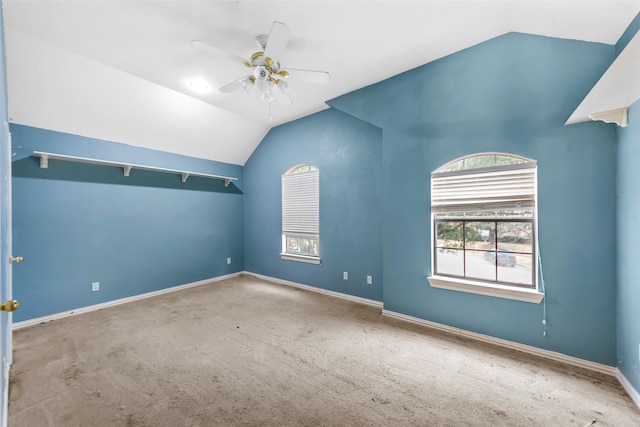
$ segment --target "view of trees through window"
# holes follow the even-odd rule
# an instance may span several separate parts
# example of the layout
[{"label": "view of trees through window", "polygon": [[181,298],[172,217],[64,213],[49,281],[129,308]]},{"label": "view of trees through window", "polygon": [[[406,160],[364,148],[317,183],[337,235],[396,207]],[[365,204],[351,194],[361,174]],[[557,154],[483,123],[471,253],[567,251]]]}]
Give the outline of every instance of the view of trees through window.
[{"label": "view of trees through window", "polygon": [[289,234],[285,234],[286,246],[285,253],[313,256],[319,256],[318,245],[318,235]]},{"label": "view of trees through window", "polygon": [[439,169],[440,172],[445,172],[465,170],[504,165],[519,164],[528,162],[528,160],[523,158],[510,155],[495,153],[487,154],[467,157],[452,162]]},{"label": "view of trees through window", "polygon": [[518,219],[492,220],[487,219],[463,220],[441,219],[435,221],[436,233],[436,270],[438,274],[530,286],[533,282],[533,258],[534,254],[533,237],[533,220]]},{"label": "view of trees through window", "polygon": [[305,165],[301,165],[297,166],[286,172],[287,175],[302,173],[313,172],[318,171],[318,169],[312,165],[304,164]]}]

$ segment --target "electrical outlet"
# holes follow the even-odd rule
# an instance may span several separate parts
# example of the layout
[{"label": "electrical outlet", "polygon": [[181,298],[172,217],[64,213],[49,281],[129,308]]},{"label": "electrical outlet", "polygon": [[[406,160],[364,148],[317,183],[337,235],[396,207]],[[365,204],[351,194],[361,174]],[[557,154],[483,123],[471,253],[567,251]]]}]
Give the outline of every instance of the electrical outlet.
[{"label": "electrical outlet", "polygon": [[229,256],[227,259],[227,264],[231,264],[231,259]]},{"label": "electrical outlet", "polygon": [[98,282],[93,282],[92,285],[92,290],[93,292],[101,290],[100,289],[100,283]]},{"label": "electrical outlet", "polygon": [[367,284],[370,285],[372,284],[372,276],[370,275],[365,276],[367,277]]},{"label": "electrical outlet", "polygon": [[348,280],[348,272],[343,272],[343,278],[344,280]]}]

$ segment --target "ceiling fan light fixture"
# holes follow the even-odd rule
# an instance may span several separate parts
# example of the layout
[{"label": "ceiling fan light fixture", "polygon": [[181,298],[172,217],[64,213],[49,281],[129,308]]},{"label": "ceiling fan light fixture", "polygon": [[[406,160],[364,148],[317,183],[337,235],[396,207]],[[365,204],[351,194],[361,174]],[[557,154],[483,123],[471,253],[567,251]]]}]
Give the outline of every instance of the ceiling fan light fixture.
[{"label": "ceiling fan light fixture", "polygon": [[280,90],[281,93],[286,94],[288,91],[288,85],[285,81],[281,80],[277,80],[276,87],[276,88]]},{"label": "ceiling fan light fixture", "polygon": [[275,98],[272,94],[270,90],[265,90],[260,96],[261,100],[265,102],[272,102]]},{"label": "ceiling fan light fixture", "polygon": [[246,91],[248,91],[253,87],[255,79],[253,76],[247,76],[243,78],[240,83],[242,88]]},{"label": "ceiling fan light fixture", "polygon": [[260,92],[262,93],[267,92],[270,90],[271,83],[267,80],[256,80],[255,84]]}]

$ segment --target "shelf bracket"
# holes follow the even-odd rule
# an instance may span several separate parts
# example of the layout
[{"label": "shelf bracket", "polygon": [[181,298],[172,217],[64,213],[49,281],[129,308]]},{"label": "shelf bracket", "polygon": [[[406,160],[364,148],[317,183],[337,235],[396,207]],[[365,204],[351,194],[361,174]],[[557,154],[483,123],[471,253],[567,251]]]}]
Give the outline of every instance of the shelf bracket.
[{"label": "shelf bracket", "polygon": [[628,107],[617,109],[611,110],[590,114],[589,118],[594,121],[598,120],[602,121],[606,123],[615,123],[621,127],[626,127],[628,124]]},{"label": "shelf bracket", "polygon": [[125,178],[130,176],[131,169],[132,171],[132,166],[124,165],[123,168]]},{"label": "shelf bracket", "polygon": [[40,168],[48,168],[48,156],[44,155],[41,155],[40,160]]},{"label": "shelf bracket", "polygon": [[186,182],[188,178],[191,175],[187,173],[183,173],[181,174],[182,180],[182,182]]},{"label": "shelf bracket", "polygon": [[228,187],[229,185],[232,181],[231,179],[224,179],[224,183],[225,187]]}]

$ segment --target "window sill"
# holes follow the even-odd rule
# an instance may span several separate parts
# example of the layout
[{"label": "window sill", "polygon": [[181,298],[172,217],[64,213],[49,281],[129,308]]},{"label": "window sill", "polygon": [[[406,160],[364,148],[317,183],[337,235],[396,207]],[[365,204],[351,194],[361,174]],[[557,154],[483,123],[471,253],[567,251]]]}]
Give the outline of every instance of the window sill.
[{"label": "window sill", "polygon": [[309,256],[301,255],[290,254],[284,253],[280,253],[281,259],[285,260],[301,262],[313,264],[320,264],[322,260],[318,257]]},{"label": "window sill", "polygon": [[431,287],[490,296],[515,300],[539,304],[544,297],[544,293],[538,291],[534,289],[517,288],[495,284],[495,285],[486,283],[448,277],[442,276],[432,276],[428,278]]}]

